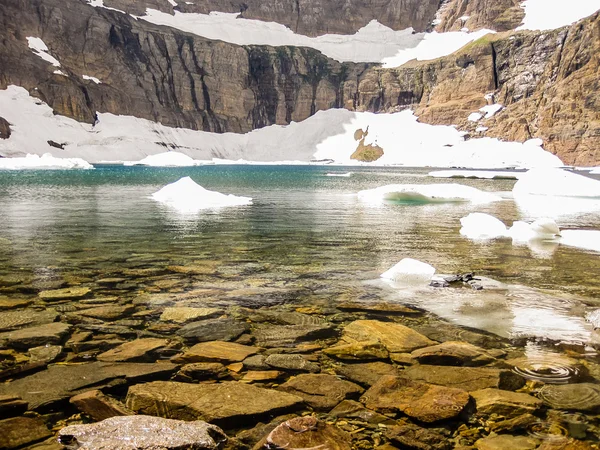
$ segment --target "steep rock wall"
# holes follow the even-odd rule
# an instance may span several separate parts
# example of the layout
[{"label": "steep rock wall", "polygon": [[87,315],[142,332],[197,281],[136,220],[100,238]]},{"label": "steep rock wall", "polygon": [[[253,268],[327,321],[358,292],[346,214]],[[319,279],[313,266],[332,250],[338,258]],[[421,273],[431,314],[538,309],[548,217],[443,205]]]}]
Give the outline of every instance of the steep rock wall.
[{"label": "steep rock wall", "polygon": [[457,31],[463,28],[467,28],[472,31],[485,28],[500,31],[506,31],[514,29],[521,24],[525,15],[524,9],[521,6],[521,0],[449,0],[443,3],[438,15],[439,22],[436,27],[437,32]]}]

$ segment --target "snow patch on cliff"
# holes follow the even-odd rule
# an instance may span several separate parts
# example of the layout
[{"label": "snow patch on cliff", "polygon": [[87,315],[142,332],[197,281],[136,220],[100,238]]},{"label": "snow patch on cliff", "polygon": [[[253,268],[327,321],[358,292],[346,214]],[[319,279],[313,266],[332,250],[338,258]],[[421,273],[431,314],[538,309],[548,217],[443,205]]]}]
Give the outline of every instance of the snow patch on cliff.
[{"label": "snow patch on cliff", "polygon": [[27,37],[28,44],[30,49],[38,56],[51,64],[56,67],[62,66],[58,60],[48,53],[48,48],[41,38],[35,37]]},{"label": "snow patch on cliff", "polygon": [[520,30],[545,30],[554,29],[569,25],[591,15],[600,9],[600,0],[523,0],[522,5],[525,11],[525,16],[523,24],[516,29]]},{"label": "snow patch on cliff", "polygon": [[[522,167],[554,167],[563,165],[559,159],[541,148],[541,141],[534,140],[523,143],[504,142],[489,138],[464,140],[463,135],[453,127],[423,124],[409,111],[391,114],[358,113],[340,109],[321,111],[301,122],[294,122],[286,126],[273,125],[244,134],[226,133],[222,134],[168,127],[148,120],[99,112],[97,122],[93,125],[82,123],[53,113],[50,107],[38,99],[31,97],[25,89],[11,85],[5,90],[0,90],[0,112],[11,125],[11,138],[0,140],[0,156],[23,156],[28,153],[39,154],[58,151],[48,143],[52,141],[61,144],[60,157],[79,157],[91,162],[109,161],[118,162],[142,160],[150,155],[162,154],[168,149],[181,153],[198,162],[237,163],[249,162],[294,163],[316,161],[350,165],[366,164],[349,158],[359,145],[353,136],[358,129],[369,130],[364,145],[376,144],[383,148],[385,155],[371,165],[394,165],[442,167],[489,168]],[[152,164],[164,165],[158,156]]]}]

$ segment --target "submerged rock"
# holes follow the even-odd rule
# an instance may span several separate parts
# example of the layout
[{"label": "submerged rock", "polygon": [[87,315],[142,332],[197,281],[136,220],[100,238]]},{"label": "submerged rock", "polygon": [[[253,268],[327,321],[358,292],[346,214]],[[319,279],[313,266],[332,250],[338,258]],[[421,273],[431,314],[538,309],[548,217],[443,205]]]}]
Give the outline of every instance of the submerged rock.
[{"label": "submerged rock", "polygon": [[43,325],[2,333],[0,333],[0,345],[23,349],[49,344],[60,344],[67,335],[72,326],[68,324],[58,322],[54,322]]},{"label": "submerged rock", "polygon": [[301,397],[283,392],[262,388],[239,382],[228,382],[213,384],[189,384],[185,383],[157,381],[133,386],[128,391],[126,403],[127,407],[139,413],[184,420],[194,420],[199,419],[214,423],[226,425],[239,425],[250,420],[256,421],[257,416],[272,414],[277,414],[298,409],[304,401]]},{"label": "submerged rock", "polygon": [[26,411],[28,406],[27,402],[21,399],[21,397],[13,395],[2,395],[0,398],[0,419],[16,416]]},{"label": "submerged rock", "polygon": [[350,450],[351,448],[349,435],[335,427],[317,419],[311,416],[294,418],[286,421],[274,429],[267,437],[257,444],[254,448],[258,450],[275,448],[279,449],[298,450],[316,449],[331,450]]},{"label": "submerged rock", "polygon": [[334,407],[347,397],[357,396],[365,390],[354,383],[342,380],[335,376],[327,374],[302,374],[292,378],[285,383],[278,387],[278,389],[298,396],[304,399],[305,402],[315,410],[329,410]]},{"label": "submerged rock", "polygon": [[553,408],[564,410],[569,410],[587,412],[596,412],[600,411],[600,385],[589,383],[576,383],[578,384],[554,385],[545,385],[540,391],[539,396],[544,402]]},{"label": "submerged rock", "polygon": [[122,403],[104,394],[99,390],[91,390],[75,396],[70,399],[70,403],[74,405],[81,411],[89,416],[96,421],[100,421],[111,417],[133,415],[134,413],[123,405]]},{"label": "submerged rock", "polygon": [[534,412],[542,406],[542,401],[530,395],[522,393],[517,393],[509,391],[496,389],[486,389],[472,392],[470,393],[475,400],[478,414],[490,415],[495,414],[509,418],[514,418],[522,414]]},{"label": "submerged rock", "polygon": [[26,326],[35,326],[53,322],[57,319],[59,315],[55,309],[49,309],[42,311],[37,311],[30,309],[22,309],[24,310],[4,311],[0,314],[0,331],[6,331],[15,329]]},{"label": "submerged rock", "polygon": [[258,346],[265,347],[277,348],[282,347],[293,347],[302,342],[328,338],[336,335],[336,329],[330,325],[325,324],[321,325],[286,325],[282,326],[268,325],[257,326],[253,332]]},{"label": "submerged rock", "polygon": [[488,364],[496,360],[487,351],[468,343],[456,341],[448,341],[441,344],[428,347],[423,349],[419,349],[412,352],[411,356],[422,364],[444,365],[457,366],[479,366]]},{"label": "submerged rock", "polygon": [[388,359],[389,354],[386,348],[378,341],[368,341],[364,342],[359,342],[348,344],[344,344],[338,345],[324,349],[323,352],[329,356],[343,360],[367,360]]},{"label": "submerged rock", "polygon": [[474,391],[489,388],[494,388],[506,390],[515,390],[521,388],[525,383],[525,379],[518,375],[508,370],[488,368],[456,367],[447,366],[421,365],[406,367],[403,372],[403,376],[415,380],[444,386],[461,388],[467,391]]},{"label": "submerged rock", "polygon": [[215,308],[205,308],[183,307],[167,307],[160,316],[160,320],[163,321],[179,323],[185,323],[204,318],[211,318],[217,316],[222,313],[222,310]]},{"label": "submerged rock", "polygon": [[371,386],[377,382],[383,375],[399,375],[400,371],[394,366],[390,364],[382,362],[373,362],[371,363],[365,363],[344,365],[340,367],[335,368],[336,373],[342,375],[352,381],[364,386]]},{"label": "submerged rock", "polygon": [[149,362],[157,358],[152,354],[160,349],[164,348],[169,345],[169,341],[165,339],[151,338],[144,338],[127,342],[97,356],[98,361],[123,362],[144,361]]},{"label": "submerged rock", "polygon": [[199,362],[201,363],[193,363],[184,365],[177,373],[177,378],[186,381],[197,380],[195,381],[219,379],[227,377],[229,373],[226,367],[220,363],[211,363],[209,362],[205,363]]},{"label": "submerged rock", "polygon": [[0,449],[6,450],[11,449],[15,449],[41,440],[47,438],[52,435],[41,418],[19,417],[14,417],[0,421]]},{"label": "submerged rock", "polygon": [[433,422],[453,418],[459,415],[467,404],[471,396],[464,390],[433,385],[414,381],[404,378],[389,375],[383,377],[361,397],[361,401],[370,409],[385,413],[399,411],[422,422]]},{"label": "submerged rock", "polygon": [[398,352],[396,353],[410,352],[416,349],[436,344],[436,342],[432,341],[423,335],[403,325],[396,323],[384,322],[373,320],[357,320],[346,326],[343,331],[343,338],[348,341],[371,341],[375,339],[380,341],[386,348],[390,352]]},{"label": "submerged rock", "polygon": [[105,449],[118,450],[179,450],[184,448],[191,450],[215,450],[228,438],[219,427],[200,421],[187,422],[141,415],[124,417],[115,417],[93,424],[68,426],[59,431],[58,441],[69,448],[84,448],[88,450],[101,450]]},{"label": "submerged rock", "polygon": [[67,288],[59,289],[43,291],[39,292],[38,296],[43,300],[48,301],[71,300],[81,299],[86,297],[91,291],[91,289],[87,287],[71,287]]},{"label": "submerged rock", "polygon": [[177,331],[178,335],[183,337],[187,341],[191,342],[224,341],[230,341],[237,338],[249,329],[248,324],[231,319],[208,319],[202,321],[194,322],[187,324]]},{"label": "submerged rock", "polygon": [[269,366],[278,369],[300,372],[311,372],[315,373],[320,371],[320,368],[319,364],[309,361],[300,355],[296,354],[274,354],[269,356],[265,359],[265,363]]},{"label": "submerged rock", "polygon": [[258,348],[229,342],[215,341],[213,342],[205,342],[197,344],[187,350],[183,355],[179,355],[173,358],[174,362],[192,363],[195,362],[219,362],[224,364],[242,361],[251,355],[258,353]]}]

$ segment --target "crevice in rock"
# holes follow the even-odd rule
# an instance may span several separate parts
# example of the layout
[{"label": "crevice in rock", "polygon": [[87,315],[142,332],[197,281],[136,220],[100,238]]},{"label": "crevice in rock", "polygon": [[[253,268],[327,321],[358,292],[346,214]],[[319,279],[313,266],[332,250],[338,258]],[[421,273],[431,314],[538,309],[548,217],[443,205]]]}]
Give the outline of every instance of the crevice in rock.
[{"label": "crevice in rock", "polygon": [[493,77],[494,89],[498,91],[499,85],[499,77],[497,65],[497,56],[495,47],[493,43],[491,44],[492,56],[492,63]]}]

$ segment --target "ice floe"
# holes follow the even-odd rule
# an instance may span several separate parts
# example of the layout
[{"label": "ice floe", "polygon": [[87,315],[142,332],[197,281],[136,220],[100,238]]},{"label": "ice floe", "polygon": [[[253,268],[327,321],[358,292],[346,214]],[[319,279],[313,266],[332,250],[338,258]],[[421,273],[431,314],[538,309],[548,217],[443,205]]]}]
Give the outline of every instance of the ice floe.
[{"label": "ice floe", "polygon": [[387,271],[380,275],[381,278],[395,282],[395,283],[417,285],[428,284],[436,271],[434,267],[426,263],[410,258],[404,258],[402,260]]},{"label": "ice floe", "polygon": [[[185,154],[194,160],[206,163],[305,163],[317,161],[349,166],[366,164],[380,166],[391,165],[478,168],[535,167],[551,167],[562,166],[560,159],[542,149],[540,140],[532,140],[524,143],[504,142],[489,138],[465,140],[459,131],[449,126],[435,126],[417,122],[417,117],[409,111],[391,114],[362,113],[339,109],[321,111],[301,122],[293,122],[286,126],[272,125],[243,134],[227,133],[223,134],[169,127],[145,119],[102,113],[97,114],[98,119],[94,125],[79,122],[53,113],[50,107],[21,87],[11,86],[0,92],[0,112],[11,125],[12,137],[0,141],[0,156],[23,156],[27,153],[41,154],[56,151],[48,142],[53,141],[62,144],[61,156],[82,158],[90,162],[109,161],[117,162],[141,160],[147,156],[164,153],[166,148]],[[358,144],[354,137],[357,129],[366,130],[368,126],[369,133],[364,141],[365,145],[376,144],[383,148],[384,155],[373,163],[363,163],[350,158]]]},{"label": "ice floe", "polygon": [[202,161],[197,161],[190,157],[182,153],[174,151],[170,151],[148,156],[139,161],[131,162],[125,162],[124,165],[128,166],[139,165],[159,167],[187,167],[201,165]]},{"label": "ice floe", "polygon": [[228,195],[206,189],[196,183],[189,177],[184,177],[173,183],[167,185],[152,195],[152,199],[164,204],[176,210],[181,213],[192,213],[207,209],[215,209],[234,206],[243,206],[252,204],[252,198],[237,196],[230,194]]},{"label": "ice floe", "polygon": [[522,6],[525,11],[525,17],[523,23],[518,29],[521,30],[546,30],[559,28],[576,22],[594,13],[600,9],[600,0],[524,0]]},{"label": "ice floe", "polygon": [[477,240],[481,240],[494,239],[507,236],[507,229],[504,223],[498,219],[488,214],[482,213],[470,213],[469,215],[460,219],[461,226],[460,234],[470,239]]},{"label": "ice floe", "polygon": [[429,176],[436,178],[457,178],[480,179],[518,179],[526,172],[504,171],[486,171],[464,170],[442,170],[436,171],[429,172]]},{"label": "ice floe", "polygon": [[27,37],[28,44],[34,53],[41,58],[56,67],[62,66],[58,60],[48,53],[48,48],[41,38],[35,37]]},{"label": "ice floe", "polygon": [[598,252],[600,252],[600,230],[562,230],[561,235],[560,244],[572,247]]},{"label": "ice floe", "polygon": [[93,166],[86,161],[80,158],[58,158],[49,153],[46,153],[41,156],[33,154],[28,154],[24,157],[8,158],[0,158],[0,170],[12,170],[35,169],[93,169]]},{"label": "ice floe", "polygon": [[522,176],[519,179],[513,188],[513,195],[537,195],[550,196],[573,197],[600,197],[600,181],[587,177],[583,175],[570,172],[566,170],[555,168],[537,168],[528,171]]},{"label": "ice floe", "polygon": [[458,184],[436,184],[426,185],[404,184],[395,184],[382,186],[377,188],[359,191],[357,195],[360,200],[372,204],[380,204],[385,202],[415,204],[428,203],[445,203],[460,202],[487,203],[501,200],[500,196],[471,187]]}]

